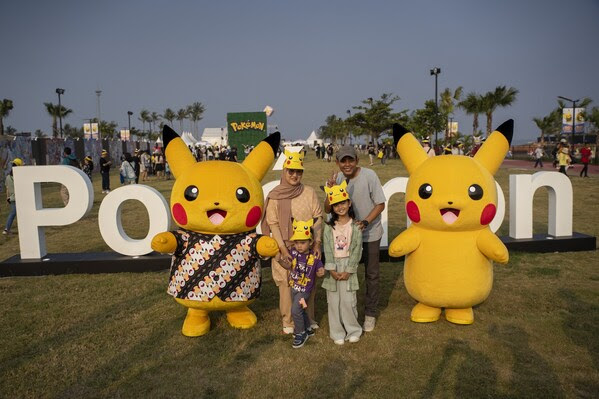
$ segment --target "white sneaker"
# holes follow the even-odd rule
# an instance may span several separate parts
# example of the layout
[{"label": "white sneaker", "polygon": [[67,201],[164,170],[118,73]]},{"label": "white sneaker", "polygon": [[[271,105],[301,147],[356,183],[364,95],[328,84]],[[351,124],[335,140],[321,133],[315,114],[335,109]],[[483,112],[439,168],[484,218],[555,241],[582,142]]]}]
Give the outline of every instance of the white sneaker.
[{"label": "white sneaker", "polygon": [[366,332],[370,332],[374,330],[376,322],[376,318],[371,316],[365,316],[365,322],[364,320],[363,330]]},{"label": "white sneaker", "polygon": [[4,230],[3,230],[2,234],[5,235],[9,234],[9,233],[6,229]]},{"label": "white sneaker", "polygon": [[311,329],[314,330],[319,329],[319,326],[317,322],[313,321],[310,326]]},{"label": "white sneaker", "polygon": [[352,336],[347,340],[351,343],[355,343],[359,341],[360,339],[360,337],[356,336]]},{"label": "white sneaker", "polygon": [[343,345],[344,343],[344,339],[340,339],[338,340],[334,340],[334,343],[337,345]]},{"label": "white sneaker", "polygon": [[283,327],[283,333],[286,334],[290,334],[294,333],[294,328],[292,327]]}]

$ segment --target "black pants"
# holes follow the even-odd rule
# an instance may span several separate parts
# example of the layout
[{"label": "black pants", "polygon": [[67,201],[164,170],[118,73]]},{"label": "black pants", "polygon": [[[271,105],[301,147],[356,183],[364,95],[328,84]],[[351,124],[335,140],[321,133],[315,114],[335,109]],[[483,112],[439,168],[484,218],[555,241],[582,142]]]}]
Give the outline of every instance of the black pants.
[{"label": "black pants", "polygon": [[110,183],[109,176],[109,172],[101,172],[102,182],[102,190],[110,190]]},{"label": "black pants", "polygon": [[536,161],[534,167],[535,168],[538,166],[536,165],[540,165],[541,168],[543,168],[543,166],[542,159],[540,158],[536,159]]},{"label": "black pants", "polygon": [[567,177],[566,166],[560,166],[559,168],[559,172],[565,174]]},{"label": "black pants", "polygon": [[368,316],[376,317],[379,299],[379,292],[380,258],[380,239],[376,241],[363,243],[363,248],[365,271],[365,315]]},{"label": "black pants", "polygon": [[588,176],[588,163],[583,163],[583,168],[580,173],[580,178],[581,176],[582,178],[584,173],[584,177],[589,177]]}]

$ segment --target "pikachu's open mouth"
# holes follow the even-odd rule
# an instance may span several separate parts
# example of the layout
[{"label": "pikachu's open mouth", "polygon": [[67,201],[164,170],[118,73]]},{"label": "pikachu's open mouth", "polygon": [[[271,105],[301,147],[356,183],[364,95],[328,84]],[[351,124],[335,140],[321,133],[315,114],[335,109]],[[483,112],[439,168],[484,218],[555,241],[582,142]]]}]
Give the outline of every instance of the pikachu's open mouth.
[{"label": "pikachu's open mouth", "polygon": [[444,208],[440,210],[441,215],[445,223],[449,225],[453,224],[458,218],[460,211],[460,210],[453,208]]},{"label": "pikachu's open mouth", "polygon": [[224,220],[227,214],[227,212],[223,210],[219,209],[214,209],[207,212],[207,214],[208,218],[212,224],[216,225],[220,225]]}]

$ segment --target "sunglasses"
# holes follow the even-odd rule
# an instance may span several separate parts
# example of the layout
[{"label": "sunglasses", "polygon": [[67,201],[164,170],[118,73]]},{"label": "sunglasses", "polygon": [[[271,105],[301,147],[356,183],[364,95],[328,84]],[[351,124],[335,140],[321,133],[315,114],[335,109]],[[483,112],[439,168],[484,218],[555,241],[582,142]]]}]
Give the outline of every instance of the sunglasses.
[{"label": "sunglasses", "polygon": [[287,169],[287,173],[290,175],[301,175],[303,174],[303,170],[295,169]]}]

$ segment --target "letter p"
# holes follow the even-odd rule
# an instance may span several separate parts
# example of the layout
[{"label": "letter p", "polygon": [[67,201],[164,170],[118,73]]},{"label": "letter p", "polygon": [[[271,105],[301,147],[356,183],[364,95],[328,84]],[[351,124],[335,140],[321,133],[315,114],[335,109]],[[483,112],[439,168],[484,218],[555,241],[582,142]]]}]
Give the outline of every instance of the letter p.
[{"label": "letter p", "polygon": [[[21,259],[39,259],[47,254],[46,248],[44,226],[62,226],[72,224],[86,215],[92,208],[94,195],[92,186],[90,181],[82,171],[74,167],[65,165],[55,165],[51,166],[26,166],[14,168],[15,196],[17,211],[18,225]],[[69,202],[65,207],[57,208],[44,208],[42,201],[41,183],[54,182],[65,185],[69,193]]]}]

